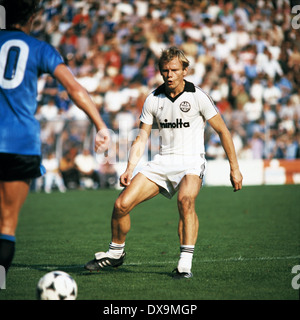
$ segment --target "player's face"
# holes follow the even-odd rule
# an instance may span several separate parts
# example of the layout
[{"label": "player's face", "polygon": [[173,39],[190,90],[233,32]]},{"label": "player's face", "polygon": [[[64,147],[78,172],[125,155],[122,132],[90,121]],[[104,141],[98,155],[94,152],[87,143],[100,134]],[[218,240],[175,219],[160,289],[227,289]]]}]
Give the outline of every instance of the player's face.
[{"label": "player's face", "polygon": [[184,87],[184,77],[185,77],[187,73],[187,69],[183,69],[182,63],[181,63],[177,57],[175,58],[169,62],[165,62],[162,66],[161,70],[161,74],[165,83],[166,87],[169,92],[177,95],[178,94],[183,91]]}]

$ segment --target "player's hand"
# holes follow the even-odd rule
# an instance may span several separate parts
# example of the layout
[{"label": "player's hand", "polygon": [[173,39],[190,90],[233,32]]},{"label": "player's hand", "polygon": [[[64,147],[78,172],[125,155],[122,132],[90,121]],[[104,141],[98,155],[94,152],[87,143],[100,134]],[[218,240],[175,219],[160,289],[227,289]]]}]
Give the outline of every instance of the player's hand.
[{"label": "player's hand", "polygon": [[107,151],[110,143],[110,137],[108,129],[104,128],[106,129],[102,129],[97,132],[95,140],[95,152],[99,154]]},{"label": "player's hand", "polygon": [[242,183],[243,177],[239,169],[235,169],[237,170],[231,170],[230,175],[230,180],[235,192],[242,189]]},{"label": "player's hand", "polygon": [[132,173],[127,170],[120,176],[120,184],[122,187],[126,187],[129,186],[132,178]]}]

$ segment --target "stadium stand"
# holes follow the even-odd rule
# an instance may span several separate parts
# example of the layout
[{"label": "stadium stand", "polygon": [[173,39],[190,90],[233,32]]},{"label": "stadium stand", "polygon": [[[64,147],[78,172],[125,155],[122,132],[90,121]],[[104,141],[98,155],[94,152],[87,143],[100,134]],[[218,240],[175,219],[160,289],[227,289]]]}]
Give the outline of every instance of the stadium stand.
[{"label": "stadium stand", "polygon": [[[95,100],[104,119],[113,133],[114,149],[113,157],[117,161],[125,161],[133,129],[137,128],[139,115],[145,98],[162,80],[155,63],[162,49],[175,44],[185,51],[191,63],[190,72],[186,79],[193,82],[211,95],[232,133],[240,159],[283,159],[288,160],[300,158],[300,30],[292,10],[296,3],[286,0],[213,1],[207,0],[165,1],[149,0],[104,0],[100,1],[44,0],[33,27],[32,35],[48,42],[57,48],[74,74]],[[63,89],[53,80],[44,77],[39,80],[38,115],[42,125],[43,149],[45,153],[55,149],[58,158],[75,148],[79,153],[85,148],[91,148],[93,132],[87,119],[78,109],[74,108]],[[206,138],[207,147],[217,144],[212,131],[208,128]],[[149,143],[148,157],[152,157],[157,151],[157,145],[154,140]],[[213,159],[218,156],[212,153],[208,156]],[[53,110],[53,100],[57,111]]]}]

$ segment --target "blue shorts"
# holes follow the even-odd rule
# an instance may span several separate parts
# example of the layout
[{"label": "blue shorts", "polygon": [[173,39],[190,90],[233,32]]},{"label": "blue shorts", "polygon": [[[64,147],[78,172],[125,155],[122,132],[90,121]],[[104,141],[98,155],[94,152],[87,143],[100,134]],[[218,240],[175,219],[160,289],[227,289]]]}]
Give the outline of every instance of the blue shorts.
[{"label": "blue shorts", "polygon": [[45,169],[41,163],[41,157],[37,155],[25,155],[5,153],[0,153],[0,181],[13,181],[28,180],[36,178],[41,176],[45,173]]}]

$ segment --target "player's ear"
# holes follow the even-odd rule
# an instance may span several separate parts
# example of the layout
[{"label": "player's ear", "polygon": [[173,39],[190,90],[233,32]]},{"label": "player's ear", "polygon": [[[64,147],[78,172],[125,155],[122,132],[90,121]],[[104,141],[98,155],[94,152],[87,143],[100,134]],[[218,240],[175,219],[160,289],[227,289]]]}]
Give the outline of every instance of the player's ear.
[{"label": "player's ear", "polygon": [[186,76],[188,73],[188,68],[189,67],[183,69],[183,76]]},{"label": "player's ear", "polygon": [[33,26],[33,24],[37,15],[35,12],[29,19],[26,25],[27,25],[28,30],[31,31],[31,30]]}]

